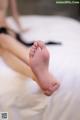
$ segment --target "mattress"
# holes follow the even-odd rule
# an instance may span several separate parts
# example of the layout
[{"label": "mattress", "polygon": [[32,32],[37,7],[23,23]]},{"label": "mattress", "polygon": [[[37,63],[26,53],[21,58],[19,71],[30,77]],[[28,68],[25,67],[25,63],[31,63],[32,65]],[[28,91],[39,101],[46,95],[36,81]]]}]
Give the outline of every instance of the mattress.
[{"label": "mattress", "polygon": [[[50,53],[50,66],[49,68],[52,74],[60,81],[61,85],[60,87],[52,96],[48,97],[43,94],[39,87],[32,79],[28,78],[26,78],[13,70],[7,65],[5,63],[1,57],[0,60],[0,112],[8,112],[8,116],[9,120],[61,120],[80,120],[80,23],[77,21],[70,18],[63,17],[59,16],[24,16],[20,18],[20,19],[22,23],[23,27],[28,27],[32,30],[24,34],[22,34],[22,37],[29,42],[35,40],[42,40],[46,42],[50,40],[54,41],[58,41],[62,43],[62,45],[58,46],[47,46],[48,49]],[[8,18],[7,20],[12,27],[17,30],[16,26],[12,18]]]}]

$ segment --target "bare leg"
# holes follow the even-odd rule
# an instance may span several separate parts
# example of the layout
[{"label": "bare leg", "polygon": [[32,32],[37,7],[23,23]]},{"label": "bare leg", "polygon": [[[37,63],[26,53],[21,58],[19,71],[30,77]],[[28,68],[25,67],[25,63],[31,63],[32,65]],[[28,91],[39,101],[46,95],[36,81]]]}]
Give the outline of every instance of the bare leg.
[{"label": "bare leg", "polygon": [[2,48],[7,49],[5,50],[9,51],[15,55],[27,64],[28,64],[28,57],[29,49],[26,48],[28,47],[26,47],[19,42],[15,39],[8,35],[1,34],[0,37],[0,46],[2,46]]},{"label": "bare leg", "polygon": [[[59,86],[59,85],[57,81],[53,79],[53,76],[49,73],[48,68],[49,58],[48,54],[49,55],[47,50],[45,46],[44,45],[43,43],[42,45],[38,44],[37,48],[39,49],[35,49],[36,47],[36,45],[33,46],[30,52],[30,61],[29,63],[28,56],[28,52],[26,47],[21,44],[11,37],[7,35],[2,34],[1,36],[0,34],[0,45],[9,52],[13,53],[14,56],[15,54],[15,58],[13,58],[13,56],[9,54],[12,58],[13,59],[15,59],[12,61],[16,61],[16,60],[21,63],[21,62],[16,59],[17,57],[23,61],[24,62],[30,65],[30,66],[33,71],[33,73],[30,72],[32,72],[31,70],[28,72],[29,69],[25,68],[26,70],[26,75],[28,75],[28,73],[32,75],[36,78],[37,76],[37,79],[36,80],[46,95],[51,95],[53,91],[54,92]],[[44,78],[42,77],[41,79],[41,73],[42,75],[44,71]],[[7,57],[7,61],[9,64],[9,60]],[[20,72],[21,72],[20,68],[16,70],[18,70]],[[15,69],[16,69],[16,67],[14,68],[14,66],[11,66]],[[43,71],[42,73],[39,71]],[[3,56],[4,58],[6,57],[4,56]],[[35,66],[37,65],[38,67]],[[39,62],[36,62],[37,61]],[[37,68],[39,69],[36,69]]]},{"label": "bare leg", "polygon": [[43,43],[44,42],[35,42],[30,51],[30,56],[29,54],[30,58],[30,67],[31,67],[34,74],[35,74],[37,78],[37,82],[43,91],[45,93],[43,94],[50,95],[54,92],[55,92],[56,88],[57,90],[59,86],[59,83],[49,71],[48,69],[49,63],[49,53],[46,47]]},{"label": "bare leg", "polygon": [[36,78],[32,71],[30,67],[21,60],[15,56],[11,53],[3,49],[0,49],[2,53],[1,55],[3,58],[5,62],[6,63],[14,70],[20,74],[25,75],[27,77],[29,77],[33,79],[34,80],[36,80]]},{"label": "bare leg", "polygon": [[28,49],[23,45],[18,42],[13,38],[7,35],[1,34],[0,37],[0,47],[1,45],[0,50],[0,54],[8,65],[13,69],[21,74],[25,75],[26,77],[30,77],[34,80],[36,80],[36,78],[31,69],[26,63],[28,63],[29,49]]}]

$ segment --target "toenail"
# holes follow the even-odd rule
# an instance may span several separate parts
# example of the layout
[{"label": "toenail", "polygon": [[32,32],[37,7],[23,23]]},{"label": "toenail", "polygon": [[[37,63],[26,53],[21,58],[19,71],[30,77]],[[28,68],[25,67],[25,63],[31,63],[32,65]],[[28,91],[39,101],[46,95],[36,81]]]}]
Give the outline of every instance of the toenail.
[{"label": "toenail", "polygon": [[37,48],[37,42],[36,42],[34,44]]}]

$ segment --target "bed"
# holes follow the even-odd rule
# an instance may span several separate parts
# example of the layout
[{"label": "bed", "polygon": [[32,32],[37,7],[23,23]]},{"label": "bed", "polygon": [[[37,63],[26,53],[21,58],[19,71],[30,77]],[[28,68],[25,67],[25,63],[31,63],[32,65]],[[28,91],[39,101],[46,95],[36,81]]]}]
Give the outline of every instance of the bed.
[{"label": "bed", "polygon": [[[27,34],[22,34],[23,38],[29,40],[27,41],[40,40],[46,41],[50,40],[54,41],[58,41],[62,43],[62,45],[52,46],[47,46],[48,49],[50,53],[50,68],[49,68],[53,75],[60,81],[61,85],[60,87],[52,96],[48,97],[44,95],[43,94],[38,85],[29,78],[27,80],[24,76],[20,75],[9,67],[10,66],[6,65],[2,58],[0,58],[0,112],[8,112],[8,119],[11,120],[80,120],[80,25],[79,21],[73,20],[74,19],[58,16],[24,16],[20,18],[20,19],[24,27],[26,26],[27,27],[31,28],[31,31],[27,32]],[[7,20],[12,27],[17,30],[16,26],[12,18],[8,18]]]}]

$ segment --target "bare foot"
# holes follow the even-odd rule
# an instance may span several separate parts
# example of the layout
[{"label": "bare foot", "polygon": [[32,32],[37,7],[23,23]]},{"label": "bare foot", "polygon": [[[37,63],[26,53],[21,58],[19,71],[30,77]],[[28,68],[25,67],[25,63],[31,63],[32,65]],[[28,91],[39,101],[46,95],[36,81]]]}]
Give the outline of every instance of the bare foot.
[{"label": "bare foot", "polygon": [[30,50],[29,56],[30,58],[30,66],[33,72],[36,76],[37,78],[37,82],[42,90],[43,90],[44,94],[49,96],[58,89],[59,85],[59,82],[56,80],[55,79],[51,74],[48,69],[49,63],[49,53],[46,47],[43,42],[39,41],[40,42],[35,42],[31,49]]}]

